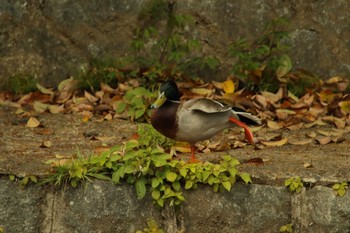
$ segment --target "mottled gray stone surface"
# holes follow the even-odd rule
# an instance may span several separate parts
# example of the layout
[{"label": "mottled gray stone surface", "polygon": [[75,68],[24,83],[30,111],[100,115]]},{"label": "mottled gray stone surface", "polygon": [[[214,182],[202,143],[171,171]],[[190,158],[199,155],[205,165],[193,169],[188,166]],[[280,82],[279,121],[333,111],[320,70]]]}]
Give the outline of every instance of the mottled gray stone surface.
[{"label": "mottled gray stone surface", "polygon": [[[102,59],[122,56],[130,52],[129,46],[135,29],[142,23],[137,20],[137,16],[145,1],[132,0],[72,1],[31,1],[27,0],[9,1],[2,0],[0,6],[0,80],[1,86],[12,74],[35,74],[41,83],[47,85],[55,85],[60,81],[85,69],[92,58]],[[240,38],[256,38],[262,33],[267,22],[278,17],[286,17],[290,22],[290,42],[292,46],[291,55],[295,68],[304,68],[325,78],[335,75],[350,75],[350,46],[349,42],[350,32],[348,25],[350,24],[350,1],[283,1],[269,0],[247,1],[243,0],[229,1],[215,1],[211,0],[199,1],[183,0],[178,2],[176,9],[181,13],[187,13],[194,17],[197,26],[191,31],[193,37],[201,41],[203,45],[203,52],[217,56],[222,62],[224,69],[215,75],[215,79],[226,79],[232,60],[227,57],[228,45],[230,41]],[[203,71],[203,78],[208,79],[213,77],[206,77]]]}]

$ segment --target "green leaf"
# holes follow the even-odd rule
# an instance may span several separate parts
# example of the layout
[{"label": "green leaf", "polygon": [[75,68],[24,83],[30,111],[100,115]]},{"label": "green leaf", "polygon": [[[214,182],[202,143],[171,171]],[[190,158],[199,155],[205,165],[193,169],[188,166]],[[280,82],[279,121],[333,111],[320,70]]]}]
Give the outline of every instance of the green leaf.
[{"label": "green leaf", "polygon": [[10,181],[14,181],[15,180],[15,176],[13,175],[9,175],[9,177]]},{"label": "green leaf", "polygon": [[178,182],[174,182],[172,183],[172,187],[173,187],[175,191],[180,191],[181,190],[181,186],[180,182],[176,181]]},{"label": "green leaf", "polygon": [[346,194],[346,190],[344,189],[338,189],[337,194],[341,197],[345,195]]},{"label": "green leaf", "polygon": [[280,59],[280,66],[277,68],[276,73],[277,78],[282,82],[286,82],[286,80],[281,78],[284,76],[288,73],[289,73],[292,68],[292,62],[289,56],[287,55],[282,55]]},{"label": "green leaf", "polygon": [[33,183],[37,183],[37,180],[36,176],[31,176],[29,177],[30,179]]},{"label": "green leaf", "polygon": [[136,110],[135,115],[135,119],[137,119],[144,115],[145,111],[144,109],[139,109],[141,110]]},{"label": "green leaf", "polygon": [[165,206],[164,205],[164,199],[161,198],[157,200],[157,204],[161,207]]},{"label": "green leaf", "polygon": [[133,139],[128,141],[127,142],[125,146],[125,150],[127,150],[127,151],[138,147],[139,146],[139,142],[136,140]]},{"label": "green leaf", "polygon": [[135,183],[135,186],[138,199],[140,199],[144,198],[144,197],[146,193],[146,179],[142,177],[138,179],[137,179]]},{"label": "green leaf", "polygon": [[341,184],[338,183],[333,185],[333,189],[336,190],[340,189],[341,185]]},{"label": "green leaf", "polygon": [[152,178],[151,184],[152,188],[154,188],[158,187],[159,183],[160,185],[160,180],[157,178]]},{"label": "green leaf", "polygon": [[246,184],[251,183],[252,183],[252,181],[250,175],[247,173],[242,173],[239,175]]},{"label": "green leaf", "polygon": [[121,101],[117,101],[114,105],[115,106],[113,106],[116,113],[119,114],[125,111],[127,106],[127,104]]},{"label": "green leaf", "polygon": [[185,168],[181,168],[179,171],[179,172],[182,177],[186,177],[188,172],[189,171]]},{"label": "green leaf", "polygon": [[176,180],[177,176],[177,174],[173,172],[168,172],[166,175],[166,179],[170,182],[174,182]]},{"label": "green leaf", "polygon": [[153,190],[151,194],[151,195],[154,200],[158,200],[159,199],[161,194],[159,190]]},{"label": "green leaf", "polygon": [[75,188],[77,187],[78,183],[77,184],[77,179],[72,179],[70,182],[71,186]]},{"label": "green leaf", "polygon": [[96,173],[94,174],[88,174],[92,177],[94,177],[101,180],[107,180],[105,181],[111,180],[109,176],[108,176],[104,174]]},{"label": "green leaf", "polygon": [[231,183],[229,181],[226,181],[222,182],[223,187],[228,191],[232,190],[231,189]]},{"label": "green leaf", "polygon": [[187,180],[185,184],[185,189],[189,189],[192,188],[193,184],[194,183],[190,180]]}]

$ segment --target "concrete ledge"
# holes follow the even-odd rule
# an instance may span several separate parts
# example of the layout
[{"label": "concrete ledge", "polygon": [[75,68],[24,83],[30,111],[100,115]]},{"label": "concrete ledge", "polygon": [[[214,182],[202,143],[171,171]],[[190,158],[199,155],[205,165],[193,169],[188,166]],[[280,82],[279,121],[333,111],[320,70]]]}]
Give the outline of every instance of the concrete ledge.
[{"label": "concrete ledge", "polygon": [[0,183],[0,224],[7,233],[16,233],[20,232],[33,233],[41,232],[48,233],[91,232],[134,232],[145,228],[147,220],[153,219],[167,232],[190,232],[194,233],[225,232],[262,232],[277,232],[282,225],[293,223],[294,232],[347,232],[350,228],[350,196],[348,192],[344,197],[337,197],[331,187],[316,186],[310,189],[304,189],[298,194],[290,193],[285,187],[255,184],[249,185],[237,183],[230,193],[214,193],[210,187],[200,186],[198,190],[185,192],[186,201],[178,209],[168,206],[163,209],[154,206],[149,198],[138,200],[133,187],[128,185],[114,185],[109,182],[95,180],[77,188],[66,187],[58,189],[51,186],[28,185],[25,189],[21,189],[17,183],[2,179]]}]

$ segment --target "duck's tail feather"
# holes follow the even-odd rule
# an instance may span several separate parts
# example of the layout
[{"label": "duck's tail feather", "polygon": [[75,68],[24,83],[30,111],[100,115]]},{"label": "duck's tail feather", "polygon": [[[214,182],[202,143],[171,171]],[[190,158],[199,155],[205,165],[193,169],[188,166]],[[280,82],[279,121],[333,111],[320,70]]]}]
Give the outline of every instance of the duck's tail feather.
[{"label": "duck's tail feather", "polygon": [[235,115],[236,115],[239,120],[244,123],[248,125],[260,125],[262,123],[260,119],[259,118],[255,116],[250,113],[246,112],[243,110],[239,108],[235,107],[233,107],[232,110],[234,114]]}]

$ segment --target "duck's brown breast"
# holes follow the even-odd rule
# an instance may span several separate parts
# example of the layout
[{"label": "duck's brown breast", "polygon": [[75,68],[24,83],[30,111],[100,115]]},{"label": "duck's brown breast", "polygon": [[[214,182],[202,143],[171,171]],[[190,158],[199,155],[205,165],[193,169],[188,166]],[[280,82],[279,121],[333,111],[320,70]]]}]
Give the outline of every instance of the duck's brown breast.
[{"label": "duck's brown breast", "polygon": [[154,110],[154,111],[151,118],[151,123],[154,128],[162,134],[167,137],[171,139],[176,139],[176,134],[178,129],[177,118],[177,111],[180,104],[178,103],[167,101],[160,107]]}]

